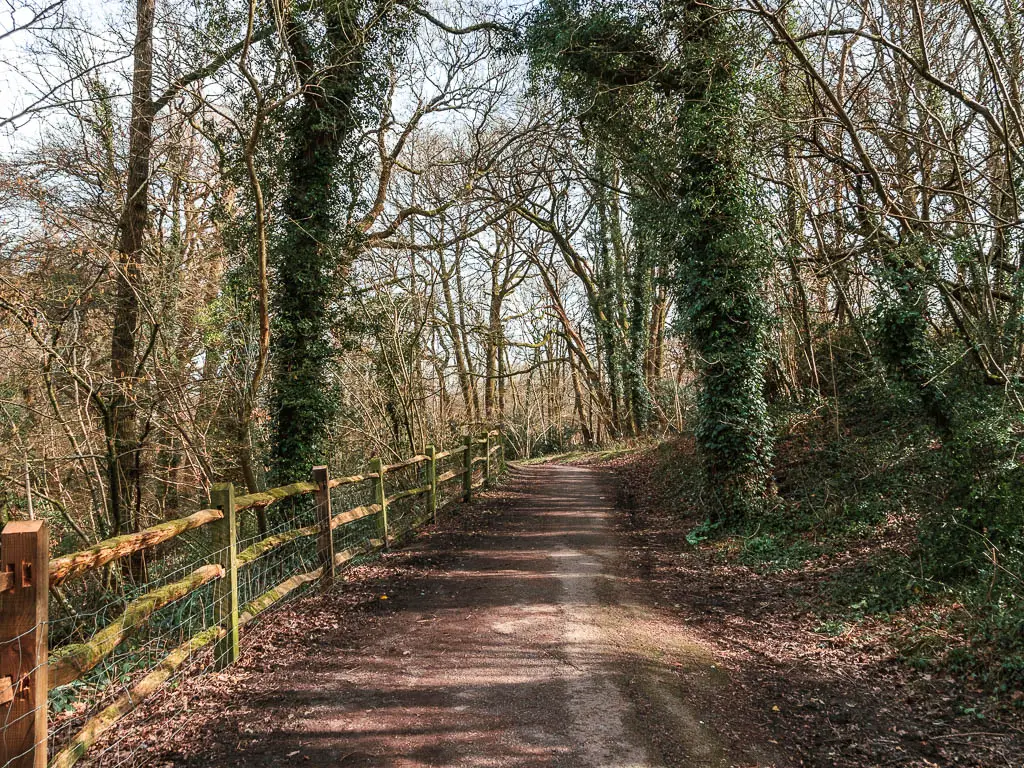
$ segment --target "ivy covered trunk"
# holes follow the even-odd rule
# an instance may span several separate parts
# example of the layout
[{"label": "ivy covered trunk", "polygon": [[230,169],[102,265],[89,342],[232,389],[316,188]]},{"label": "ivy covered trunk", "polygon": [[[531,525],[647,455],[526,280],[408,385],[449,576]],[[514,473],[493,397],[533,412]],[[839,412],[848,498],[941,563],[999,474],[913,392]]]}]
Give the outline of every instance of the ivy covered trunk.
[{"label": "ivy covered trunk", "polygon": [[[107,444],[109,491],[109,511],[112,535],[120,535],[129,529],[140,530],[144,525],[142,518],[141,459],[143,440],[140,428],[138,399],[144,383],[137,347],[141,307],[140,299],[146,231],[149,221],[149,196],[154,119],[155,114],[152,106],[154,0],[139,0],[136,4],[136,23],[126,196],[119,224],[118,263],[114,274],[116,286],[110,350],[111,379],[116,386],[104,416],[105,435]],[[129,560],[129,568],[135,576],[144,577],[145,563],[142,553],[135,553]]]},{"label": "ivy covered trunk", "polygon": [[339,315],[340,282],[350,267],[358,241],[343,217],[344,167],[353,162],[353,152],[347,151],[359,124],[356,100],[364,74],[363,39],[358,21],[359,0],[344,0],[312,5],[287,17],[285,32],[304,94],[288,125],[292,148],[286,167],[282,231],[275,250],[276,279],[273,294],[272,358],[274,365],[272,400],[274,431],[271,454],[273,482],[283,483],[306,477],[314,464],[326,459],[325,439],[339,403],[332,368],[335,348],[331,338]]},{"label": "ivy covered trunk", "polygon": [[936,382],[932,343],[929,338],[928,276],[924,269],[934,270],[935,258],[925,243],[912,239],[906,243],[882,248],[881,266],[877,270],[879,288],[874,315],[874,332],[877,352],[891,378],[915,396],[940,433],[947,434],[950,429],[949,406]]},{"label": "ivy covered trunk", "polygon": [[[581,121],[624,170],[631,194],[630,212],[635,242],[631,272],[621,269],[612,276],[595,269],[606,291],[590,297],[599,343],[605,349],[613,404],[628,394],[634,428],[642,428],[654,406],[646,384],[654,270],[670,261],[681,325],[697,358],[699,393],[696,435],[704,464],[712,516],[735,523],[761,508],[768,494],[771,441],[764,388],[767,359],[767,313],[761,293],[769,257],[754,215],[755,194],[747,170],[750,147],[742,119],[743,91],[741,47],[728,13],[692,0],[679,0],[658,6],[659,16],[629,14],[617,3],[588,5],[572,0],[546,0],[532,13],[525,43],[535,73],[547,74],[579,113]],[[605,188],[614,189],[607,167],[597,163],[597,206],[603,237],[597,249],[605,264],[621,240]],[[654,315],[662,323],[664,302]]]},{"label": "ivy covered trunk", "polygon": [[637,238],[632,272],[630,276],[630,297],[628,333],[629,345],[625,374],[630,395],[634,431],[641,435],[649,426],[653,412],[653,399],[648,383],[647,361],[649,357],[652,321],[653,268],[654,262],[649,244],[641,234]]},{"label": "ivy covered trunk", "polygon": [[608,150],[599,143],[595,149],[595,193],[598,223],[597,264],[591,307],[605,354],[605,364],[615,435],[637,435],[646,427],[652,408],[645,365],[650,319],[651,260],[636,236],[628,246],[623,227],[623,218],[632,222],[632,211],[624,208],[619,192],[619,168],[610,158]]},{"label": "ivy covered trunk", "polygon": [[677,237],[674,252],[677,295],[682,322],[697,359],[699,378],[697,440],[701,451],[712,515],[723,521],[738,522],[762,507],[768,492],[771,444],[764,386],[767,352],[766,336],[767,314],[760,292],[767,261],[767,251],[760,239],[752,208],[754,196],[746,170],[747,146],[741,119],[743,90],[738,74],[740,54],[727,19],[716,9],[690,2],[677,8],[676,22],[686,42],[685,82],[677,115],[678,181],[675,191]]}]

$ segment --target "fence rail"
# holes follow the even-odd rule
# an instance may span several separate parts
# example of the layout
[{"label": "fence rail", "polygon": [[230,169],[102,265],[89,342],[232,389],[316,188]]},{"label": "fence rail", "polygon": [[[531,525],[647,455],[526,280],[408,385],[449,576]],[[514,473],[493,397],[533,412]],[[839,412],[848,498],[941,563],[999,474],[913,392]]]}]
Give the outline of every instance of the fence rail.
[{"label": "fence rail", "polygon": [[[236,497],[232,484],[216,484],[211,494],[212,507],[143,530],[101,541],[90,548],[50,559],[48,528],[43,520],[9,522],[0,534],[0,768],[69,768],[92,748],[105,732],[171,679],[191,656],[212,645],[216,648],[214,663],[218,670],[238,660],[240,649],[240,629],[304,585],[317,581],[331,585],[337,570],[362,555],[388,547],[393,540],[428,520],[436,520],[440,486],[461,478],[463,501],[469,501],[476,487],[490,487],[494,474],[491,456],[500,455],[499,471],[504,465],[504,441],[499,429],[466,438],[462,446],[438,453],[433,445],[409,459],[387,465],[374,459],[370,472],[331,479],[327,467],[315,467],[310,480]],[[87,719],[48,764],[48,691],[76,682],[93,670],[161,610],[210,584],[213,590],[213,623],[181,642],[106,707]],[[210,561],[186,574],[149,589],[126,603],[119,615],[81,642],[65,643],[49,652],[48,606],[51,589],[127,557],[147,551],[200,528],[208,529],[212,546]],[[317,569],[289,573],[284,579],[240,606],[239,572],[286,545],[316,536]],[[313,496],[315,514],[313,523],[279,530],[239,548],[240,513],[260,509],[304,496]],[[333,530],[374,517],[379,535],[335,553]],[[371,483],[369,502],[332,514],[331,489]],[[393,530],[387,516],[391,504],[425,497],[424,512],[399,531]],[[416,467],[421,468],[418,484],[386,494],[387,475]],[[438,461],[461,457],[460,466],[438,474]]]}]

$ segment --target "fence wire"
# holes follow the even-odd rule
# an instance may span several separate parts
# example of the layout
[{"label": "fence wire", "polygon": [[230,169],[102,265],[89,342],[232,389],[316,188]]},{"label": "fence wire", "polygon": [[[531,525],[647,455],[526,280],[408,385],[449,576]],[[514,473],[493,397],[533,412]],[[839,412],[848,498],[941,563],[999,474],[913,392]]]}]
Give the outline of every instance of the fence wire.
[{"label": "fence wire", "polygon": [[[217,625],[218,578],[155,610],[137,627],[125,627],[126,637],[77,680],[56,688],[36,707],[48,707],[47,751],[51,757],[71,745],[84,724],[121,697],[132,695],[132,687],[187,641]],[[62,647],[89,642],[99,631],[123,621],[126,607],[146,594],[186,578],[204,566],[222,562],[224,552],[215,544],[213,524],[186,532],[153,549],[90,572],[50,590],[48,624],[28,629],[16,642],[41,629],[49,634],[48,644],[58,656]],[[292,576],[312,572],[321,567],[318,534],[296,538],[261,554],[238,568],[238,603],[240,610]],[[237,548],[239,552],[270,537],[317,524],[314,493],[276,502],[262,515],[251,509],[237,512]],[[145,764],[153,748],[145,741],[128,742],[112,730],[87,753],[88,764],[113,767]],[[387,530],[389,540],[397,541],[431,516],[428,492],[388,503]],[[336,527],[331,534],[335,552],[357,548],[372,549],[372,544],[384,538],[384,517],[380,512]],[[183,677],[201,675],[218,666],[217,651],[207,647],[189,655],[161,684],[161,689],[173,689]],[[428,461],[391,470],[385,475],[384,496],[430,484]],[[461,452],[437,460],[437,476],[457,469],[458,475],[436,487],[438,508],[462,496],[465,458]],[[331,490],[332,515],[374,502],[374,481],[341,485]],[[133,714],[133,732],[162,716],[157,706]],[[36,711],[17,713],[8,707],[8,721],[0,725],[0,737],[6,738],[8,728]],[[243,647],[260,636],[260,616],[245,627]],[[482,482],[483,463],[472,466],[474,486]],[[26,664],[15,679],[22,680],[40,667]],[[274,610],[304,590],[297,590],[273,605]],[[22,755],[40,745],[27,744]],[[175,733],[160,732],[164,741]],[[485,448],[474,446],[478,457]]]}]

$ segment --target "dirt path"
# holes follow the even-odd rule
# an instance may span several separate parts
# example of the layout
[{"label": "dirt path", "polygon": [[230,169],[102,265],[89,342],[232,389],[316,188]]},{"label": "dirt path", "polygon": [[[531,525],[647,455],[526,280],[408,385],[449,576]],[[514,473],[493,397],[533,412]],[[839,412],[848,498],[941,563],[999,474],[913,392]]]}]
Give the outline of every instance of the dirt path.
[{"label": "dirt path", "polygon": [[785,765],[767,754],[757,727],[730,724],[729,681],[712,651],[696,642],[669,612],[660,611],[631,565],[614,520],[615,490],[612,477],[597,470],[560,466],[515,469],[506,489],[476,510],[488,520],[471,534],[430,535],[395,557],[409,567],[428,567],[390,590],[378,610],[387,614],[367,630],[318,637],[315,647],[248,681],[232,701],[222,702],[212,746],[167,764],[198,766],[495,766],[607,768],[654,768],[661,766]]}]

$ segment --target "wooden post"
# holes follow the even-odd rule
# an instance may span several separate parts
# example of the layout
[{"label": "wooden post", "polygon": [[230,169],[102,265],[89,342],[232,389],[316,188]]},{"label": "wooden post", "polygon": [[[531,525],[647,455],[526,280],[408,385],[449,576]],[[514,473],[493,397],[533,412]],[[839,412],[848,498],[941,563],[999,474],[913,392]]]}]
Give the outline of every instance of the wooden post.
[{"label": "wooden post", "polygon": [[485,441],[485,448],[486,454],[484,468],[484,489],[490,489],[492,485],[491,443],[490,430],[482,434]]},{"label": "wooden post", "polygon": [[233,483],[219,483],[214,485],[211,494],[211,504],[223,512],[223,518],[211,524],[214,548],[218,561],[225,569],[225,576],[214,583],[214,622],[227,629],[225,636],[216,642],[214,653],[214,665],[216,670],[222,670],[239,659],[239,618],[237,521]]},{"label": "wooden post", "polygon": [[428,482],[430,486],[430,490],[427,496],[427,505],[428,511],[432,517],[434,523],[437,523],[437,471],[436,448],[434,445],[428,445],[424,451],[429,458],[427,465]]},{"label": "wooden post", "polygon": [[47,525],[41,520],[8,522],[0,535],[0,558],[4,572],[10,573],[10,588],[0,598],[0,713],[2,733],[0,737],[0,763],[7,768],[47,768],[47,745],[48,573],[49,547]]},{"label": "wooden post", "polygon": [[389,547],[389,538],[387,506],[384,482],[384,476],[383,463],[380,458],[376,458],[371,461],[371,472],[376,473],[377,477],[374,482],[374,499],[373,503],[379,505],[381,509],[381,531],[385,549]]},{"label": "wooden post", "polygon": [[474,442],[473,435],[465,435],[464,442],[465,447],[464,456],[463,493],[463,502],[470,503],[472,496],[473,454]]},{"label": "wooden post", "polygon": [[329,484],[329,468],[325,466],[317,466],[312,469],[312,482],[316,483],[318,487],[315,496],[317,522],[319,527],[318,554],[323,571],[322,583],[326,587],[333,585],[336,575],[333,538],[331,526],[332,514],[331,500]]}]

